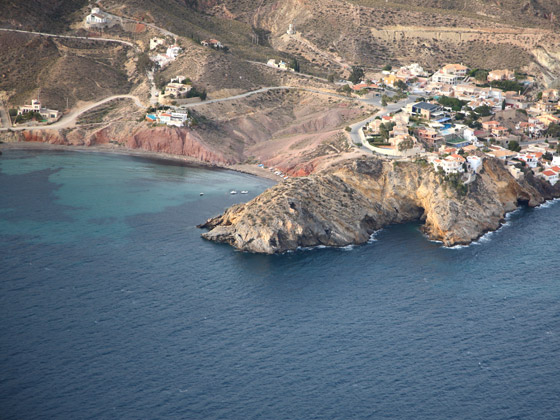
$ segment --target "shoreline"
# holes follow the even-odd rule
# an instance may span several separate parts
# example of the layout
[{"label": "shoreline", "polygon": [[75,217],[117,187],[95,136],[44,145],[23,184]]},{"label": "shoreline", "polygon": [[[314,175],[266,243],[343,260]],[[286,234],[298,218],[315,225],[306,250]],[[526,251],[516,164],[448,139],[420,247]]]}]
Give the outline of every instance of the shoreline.
[{"label": "shoreline", "polygon": [[254,176],[279,183],[281,180],[272,173],[265,169],[261,169],[256,166],[244,164],[232,165],[223,165],[204,162],[188,156],[175,155],[159,152],[147,151],[140,149],[132,149],[120,147],[102,146],[97,145],[95,146],[62,145],[37,142],[4,142],[0,144],[0,151],[5,150],[31,150],[54,151],[63,151],[97,153],[104,153],[108,154],[141,158],[184,166],[190,166],[210,169],[229,170]]}]

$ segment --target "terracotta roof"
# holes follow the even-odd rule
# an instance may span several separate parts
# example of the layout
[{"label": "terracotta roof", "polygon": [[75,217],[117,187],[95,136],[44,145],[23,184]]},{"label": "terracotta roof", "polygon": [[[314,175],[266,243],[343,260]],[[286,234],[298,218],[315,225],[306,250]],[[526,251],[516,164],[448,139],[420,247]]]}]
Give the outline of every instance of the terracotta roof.
[{"label": "terracotta roof", "polygon": [[505,150],[494,150],[490,152],[488,152],[496,157],[503,157],[512,156],[516,154],[516,153],[511,151]]},{"label": "terracotta roof", "polygon": [[455,159],[460,161],[464,161],[466,159],[460,155],[456,154],[452,154],[451,157]]}]

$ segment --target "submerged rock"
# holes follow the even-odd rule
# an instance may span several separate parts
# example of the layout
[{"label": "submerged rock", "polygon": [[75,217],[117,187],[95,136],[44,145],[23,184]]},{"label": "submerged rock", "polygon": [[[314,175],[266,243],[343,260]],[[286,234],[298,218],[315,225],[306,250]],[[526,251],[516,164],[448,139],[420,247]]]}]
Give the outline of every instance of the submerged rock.
[{"label": "submerged rock", "polygon": [[420,220],[424,222],[423,230],[431,239],[441,241],[447,246],[470,243],[485,233],[499,227],[506,213],[514,210],[521,202],[535,207],[546,200],[560,195],[560,186],[553,188],[548,183],[529,174],[522,181],[517,181],[499,160],[485,159],[482,173],[462,192],[434,171],[431,165],[424,162],[389,162],[370,157],[345,162],[322,173],[303,178],[293,178],[269,189],[248,203],[232,206],[223,215],[210,219],[199,227],[211,229],[202,235],[206,239],[229,244],[242,251],[272,254],[294,249],[321,245],[338,247],[367,242],[373,232],[390,224]]}]

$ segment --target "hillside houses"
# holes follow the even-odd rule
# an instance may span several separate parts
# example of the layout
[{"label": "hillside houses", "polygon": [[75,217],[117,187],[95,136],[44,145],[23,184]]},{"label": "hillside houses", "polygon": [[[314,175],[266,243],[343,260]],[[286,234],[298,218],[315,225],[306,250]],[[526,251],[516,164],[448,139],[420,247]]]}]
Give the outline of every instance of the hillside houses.
[{"label": "hillside houses", "polygon": [[90,14],[86,16],[85,23],[86,28],[105,28],[112,25],[111,19],[101,11],[99,7],[93,7]]},{"label": "hillside houses", "polygon": [[494,70],[490,71],[487,77],[488,82],[497,81],[502,81],[511,80],[509,81],[515,80],[515,73],[512,71],[506,69],[502,70]]},{"label": "hillside houses", "polygon": [[452,154],[441,159],[437,158],[432,160],[432,163],[436,169],[441,168],[446,174],[455,173],[461,173],[465,171],[464,165],[466,161],[465,158],[460,155],[456,154]]},{"label": "hillside houses", "polygon": [[413,103],[406,106],[405,112],[412,116],[418,117],[427,120],[435,120],[447,117],[442,106],[438,104],[423,102],[416,102],[418,103]]},{"label": "hillside houses", "polygon": [[[464,173],[463,182],[471,182],[475,174],[481,170],[484,156],[503,160],[514,177],[521,178],[528,169],[552,183],[559,182],[553,168],[560,168],[560,157],[554,156],[554,163],[550,160],[558,142],[547,131],[551,126],[556,134],[560,125],[560,91],[556,89],[545,89],[535,102],[536,94],[529,81],[519,82],[517,73],[510,70],[493,70],[488,73],[488,82],[474,79],[475,71],[469,74],[466,65],[450,64],[441,68],[429,78],[414,75],[411,66],[405,66],[394,72],[384,71],[382,80],[385,85],[394,86],[417,94],[421,93],[426,99],[408,104],[395,114],[385,115],[370,122],[363,130],[363,144],[378,154],[406,158],[419,155],[427,159],[447,175],[454,173]],[[524,141],[537,138],[546,134],[550,142],[537,146],[525,146]],[[365,90],[369,83],[363,83],[354,86],[356,90]],[[405,89],[400,81],[405,81],[407,85]],[[511,89],[505,91],[498,87]]]},{"label": "hillside houses", "polygon": [[[181,47],[174,44],[167,47],[165,54],[156,54],[149,57],[155,63],[162,69],[167,66],[178,58],[178,57],[183,51]],[[158,43],[160,41],[154,41],[157,43],[156,47],[160,45],[166,45]]]},{"label": "hillside houses", "polygon": [[560,174],[560,168],[556,167],[553,171],[553,169],[548,169],[542,172],[542,177],[553,185],[554,185],[558,182]]},{"label": "hillside houses", "polygon": [[203,46],[210,47],[217,49],[223,49],[225,48],[223,44],[218,40],[214,39],[209,39],[201,41],[201,45]]},{"label": "hillside houses", "polygon": [[18,122],[18,117],[20,117],[19,120],[25,119],[29,115],[40,115],[44,122],[51,123],[57,121],[61,117],[61,113],[57,110],[49,109],[43,106],[38,99],[33,99],[29,105],[25,105],[18,107],[16,122]]},{"label": "hillside houses", "polygon": [[171,82],[172,83],[168,83],[165,87],[164,94],[166,96],[170,96],[174,98],[178,98],[185,97],[192,88],[192,86],[181,83]]},{"label": "hillside houses", "polygon": [[436,72],[432,77],[432,81],[436,83],[440,83],[452,85],[455,85],[465,78],[468,68],[460,64],[448,64]]},{"label": "hillside houses", "polygon": [[535,113],[554,113],[560,110],[560,91],[557,89],[547,89],[542,92],[542,98],[531,107],[531,111]]},{"label": "hillside houses", "polygon": [[185,127],[190,126],[192,120],[189,115],[188,111],[180,108],[168,108],[170,109],[159,110],[154,113],[150,113],[146,114],[146,121],[151,122],[157,124],[162,124],[170,126],[181,127]]}]

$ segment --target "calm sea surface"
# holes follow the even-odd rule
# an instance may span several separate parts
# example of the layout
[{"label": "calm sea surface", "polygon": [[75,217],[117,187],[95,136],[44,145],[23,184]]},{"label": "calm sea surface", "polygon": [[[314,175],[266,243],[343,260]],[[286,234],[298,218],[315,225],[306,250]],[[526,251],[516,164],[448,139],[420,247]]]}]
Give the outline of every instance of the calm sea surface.
[{"label": "calm sea surface", "polygon": [[[87,153],[7,151],[0,158],[0,419],[549,419],[560,419],[560,201],[537,209],[523,209],[511,214],[505,227],[469,247],[448,250],[423,238],[416,224],[394,226],[378,233],[373,243],[351,249],[322,249],[271,256],[251,255],[202,240],[195,225],[233,204],[253,197],[271,185],[268,181],[238,173],[177,166],[135,158]],[[248,196],[230,196],[230,189],[251,191]]]}]

